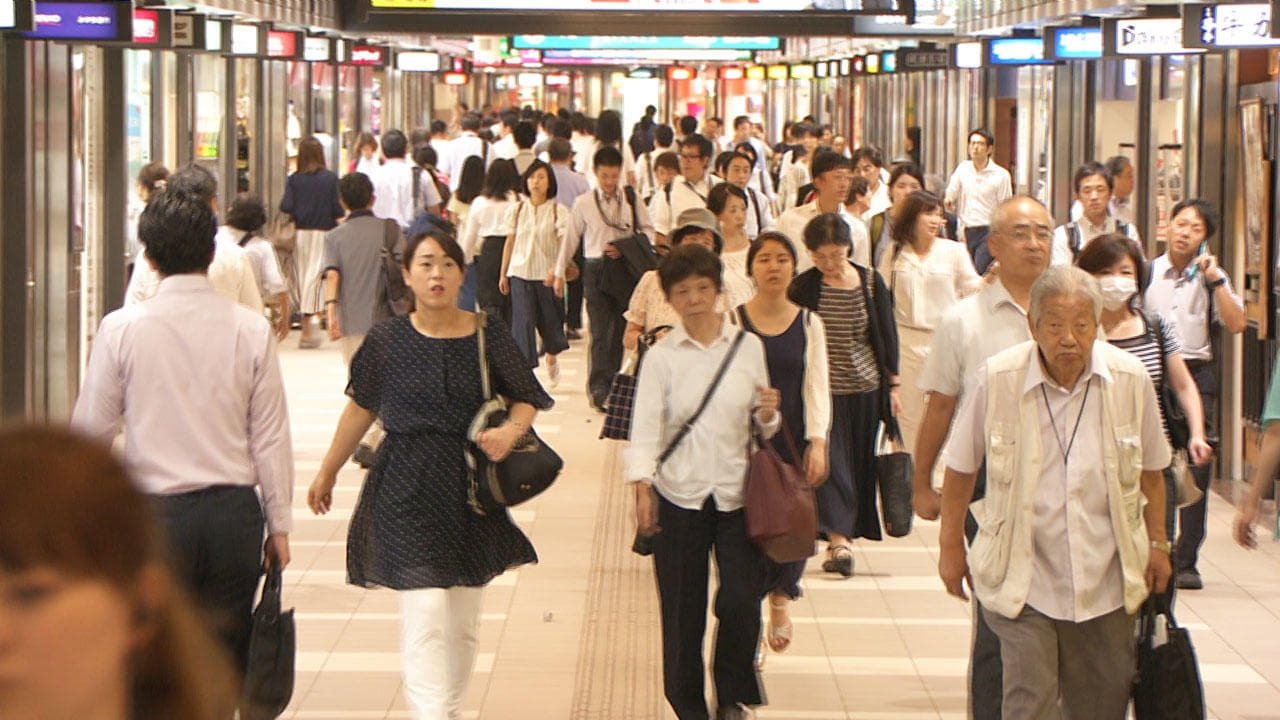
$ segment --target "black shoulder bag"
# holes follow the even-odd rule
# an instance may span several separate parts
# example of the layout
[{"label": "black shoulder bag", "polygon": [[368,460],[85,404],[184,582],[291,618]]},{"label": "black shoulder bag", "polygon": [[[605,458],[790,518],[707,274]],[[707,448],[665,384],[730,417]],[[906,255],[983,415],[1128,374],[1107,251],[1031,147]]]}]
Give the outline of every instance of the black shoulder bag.
[{"label": "black shoulder bag", "polygon": [[1171,445],[1175,451],[1186,451],[1190,437],[1189,423],[1184,410],[1169,380],[1166,355],[1167,351],[1164,333],[1164,322],[1159,317],[1155,318],[1154,328],[1145,313],[1140,313],[1147,333],[1154,333],[1158,346],[1162,380],[1158,394],[1158,400]]}]

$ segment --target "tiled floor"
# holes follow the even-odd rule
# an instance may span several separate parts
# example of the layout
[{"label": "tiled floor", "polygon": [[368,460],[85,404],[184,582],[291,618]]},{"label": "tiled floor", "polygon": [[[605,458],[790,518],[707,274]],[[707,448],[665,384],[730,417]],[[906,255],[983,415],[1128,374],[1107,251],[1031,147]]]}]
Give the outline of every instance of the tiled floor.
[{"label": "tiled floor", "polygon": [[[861,544],[856,552],[857,576],[844,582],[810,569],[803,583],[805,595],[794,607],[795,639],[788,653],[768,656],[764,677],[770,703],[758,711],[762,720],[861,720],[956,719],[964,717],[969,607],[945,595],[936,576],[937,524],[921,522],[907,539]],[[539,550],[540,563],[500,577],[486,593],[478,663],[465,706],[468,718],[542,720],[673,717],[657,701],[608,713],[576,711],[578,661],[606,457],[596,415],[587,408],[582,387],[586,375],[582,342],[563,356],[564,376],[554,395],[558,406],[538,419],[539,432],[566,458],[566,472],[551,491],[513,513]],[[330,439],[343,403],[346,372],[335,344],[317,351],[298,351],[292,338],[282,352],[297,456],[296,529],[292,537],[293,562],[286,575],[286,603],[298,608],[298,687],[286,717],[301,720],[407,718],[399,674],[397,600],[391,591],[358,589],[344,584],[345,527],[363,476],[353,464],[341,473],[332,514],[316,519],[305,507],[305,493]],[[1212,497],[1209,538],[1201,562],[1207,589],[1179,595],[1179,619],[1192,629],[1212,717],[1227,720],[1280,720],[1280,544],[1268,543],[1258,552],[1243,551],[1229,541],[1230,508],[1221,497]],[[657,672],[651,667],[631,667],[621,648],[616,677]],[[621,572],[647,572],[643,563],[623,564]]]}]

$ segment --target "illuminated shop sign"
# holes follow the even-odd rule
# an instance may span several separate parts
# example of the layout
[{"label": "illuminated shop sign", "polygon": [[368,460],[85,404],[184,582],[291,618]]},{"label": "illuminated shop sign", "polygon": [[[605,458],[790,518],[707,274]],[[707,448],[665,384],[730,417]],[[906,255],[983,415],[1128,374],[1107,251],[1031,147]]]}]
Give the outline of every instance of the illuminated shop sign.
[{"label": "illuminated shop sign", "polygon": [[873,53],[865,56],[864,64],[865,72],[868,74],[879,74],[881,70],[880,65],[880,54]]},{"label": "illuminated shop sign", "polygon": [[858,75],[864,74],[866,70],[865,65],[865,56],[856,56],[851,59],[851,70],[853,74]]},{"label": "illuminated shop sign", "polygon": [[212,52],[222,52],[224,45],[224,39],[228,23],[218,20],[208,20],[205,24],[205,50]]},{"label": "illuminated shop sign", "polygon": [[882,73],[893,73],[897,71],[897,51],[887,51],[880,54],[880,69]]},{"label": "illuminated shop sign", "polygon": [[1183,42],[1185,46],[1208,48],[1261,47],[1280,45],[1280,40],[1272,37],[1271,4],[1233,4],[1229,5],[1184,6]]},{"label": "illuminated shop sign", "polygon": [[451,71],[444,74],[443,77],[445,84],[453,86],[457,86],[466,85],[469,81],[469,75],[464,72]]},{"label": "illuminated shop sign", "polygon": [[204,16],[187,13],[178,13],[173,16],[171,25],[172,29],[172,46],[176,48],[203,48],[203,38],[207,30]]},{"label": "illuminated shop sign", "polygon": [[746,77],[750,80],[766,80],[766,66],[755,65],[747,68],[746,71]]},{"label": "illuminated shop sign", "polygon": [[512,39],[512,47],[518,49],[560,50],[581,49],[636,50],[698,50],[721,49],[752,50],[777,50],[782,46],[778,37],[688,36],[603,36],[545,35],[515,35]]},{"label": "illuminated shop sign", "polygon": [[293,31],[271,30],[267,32],[267,57],[281,59],[290,59],[298,57],[301,33]]},{"label": "illuminated shop sign", "polygon": [[828,64],[825,62],[820,62],[814,66],[816,78],[826,78],[828,75]]},{"label": "illuminated shop sign", "polygon": [[1116,55],[1152,55],[1181,54],[1191,52],[1203,52],[1199,49],[1187,50],[1182,43],[1183,29],[1183,20],[1177,16],[1169,18],[1131,18],[1109,21],[1104,27],[1104,45]]},{"label": "illuminated shop sign", "polygon": [[840,67],[840,76],[848,76],[851,74],[852,66],[852,58],[844,58],[839,61]]},{"label": "illuminated shop sign", "polygon": [[135,9],[133,13],[133,42],[137,44],[150,45],[156,45],[160,43],[160,12],[153,9]]},{"label": "illuminated shop sign", "polygon": [[944,49],[903,49],[898,52],[898,69],[902,71],[922,71],[944,69],[949,68],[951,63],[950,52]]},{"label": "illuminated shop sign", "polygon": [[12,29],[16,27],[17,23],[17,9],[15,0],[0,0],[0,29]]},{"label": "illuminated shop sign", "polygon": [[35,7],[34,30],[23,34],[28,38],[51,40],[72,40],[131,41],[133,33],[132,12],[132,3],[75,3],[37,2]]},{"label": "illuminated shop sign", "polygon": [[434,52],[420,51],[403,51],[396,54],[396,65],[399,70],[410,72],[439,72],[441,65],[440,55]]},{"label": "illuminated shop sign", "polygon": [[963,69],[973,69],[983,67],[983,43],[979,41],[957,43],[952,46],[955,67]]},{"label": "illuminated shop sign", "polygon": [[791,79],[809,80],[815,78],[815,67],[811,64],[799,64],[790,66],[789,74]]},{"label": "illuminated shop sign", "polygon": [[789,76],[789,66],[783,64],[769,65],[767,71],[767,77],[771,80],[786,80]]},{"label": "illuminated shop sign", "polygon": [[330,62],[332,58],[332,52],[333,42],[331,38],[310,36],[304,39],[303,50],[303,60],[311,62]]},{"label": "illuminated shop sign", "polygon": [[743,68],[739,66],[725,66],[720,69],[719,74],[719,79],[728,81],[739,80],[745,78],[745,72]]},{"label": "illuminated shop sign", "polygon": [[1061,60],[1102,58],[1103,52],[1103,34],[1100,27],[1061,27],[1048,30],[1045,40],[1048,57]]},{"label": "illuminated shop sign", "polygon": [[1043,39],[1031,37],[1025,38],[1001,38],[988,41],[987,64],[992,65],[1023,65],[1046,64],[1051,63],[1045,57]]},{"label": "illuminated shop sign", "polygon": [[370,66],[383,66],[387,64],[387,57],[388,51],[386,47],[373,45],[359,44],[351,44],[350,53],[346,62],[353,65]]},{"label": "illuminated shop sign", "polygon": [[264,54],[261,46],[262,34],[259,27],[255,25],[233,23],[230,27],[230,54],[235,55],[244,55],[248,56]]},{"label": "illuminated shop sign", "polygon": [[614,60],[616,64],[627,64],[633,62],[660,61],[685,62],[736,62],[751,61],[752,51],[718,49],[704,50],[578,50],[550,50],[542,51],[543,61],[549,63],[565,60],[584,59]]}]

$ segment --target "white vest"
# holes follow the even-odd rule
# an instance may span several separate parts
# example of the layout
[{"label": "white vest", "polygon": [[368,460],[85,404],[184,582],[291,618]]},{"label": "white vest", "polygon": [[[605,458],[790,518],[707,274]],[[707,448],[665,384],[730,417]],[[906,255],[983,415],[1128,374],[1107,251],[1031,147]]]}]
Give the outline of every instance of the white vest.
[{"label": "white vest", "polygon": [[[1036,341],[1028,341],[996,354],[987,363],[987,408],[985,422],[987,486],[985,498],[973,503],[972,510],[980,526],[968,559],[976,596],[984,606],[1009,618],[1017,618],[1027,601],[1034,567],[1033,504],[1040,475],[1042,452],[1036,394],[1023,391],[1028,364],[1038,362]],[[1100,383],[1102,404],[1103,452],[1109,507],[1124,581],[1124,607],[1129,614],[1135,613],[1147,596],[1145,576],[1150,548],[1143,512],[1146,501],[1141,489],[1143,458],[1141,431],[1146,384],[1151,382],[1141,362],[1132,354],[1097,339],[1094,351],[1104,357],[1113,381]]]}]

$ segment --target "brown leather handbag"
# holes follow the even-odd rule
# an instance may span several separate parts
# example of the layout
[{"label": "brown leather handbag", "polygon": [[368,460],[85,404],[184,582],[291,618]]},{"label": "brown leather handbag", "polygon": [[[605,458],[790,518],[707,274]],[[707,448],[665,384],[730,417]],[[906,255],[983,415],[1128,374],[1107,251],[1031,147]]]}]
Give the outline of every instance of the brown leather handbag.
[{"label": "brown leather handbag", "polygon": [[[816,554],[817,520],[815,496],[802,471],[794,465],[785,462],[771,443],[757,437],[757,449],[751,454],[749,475],[745,491],[745,517],[748,537],[775,563],[788,563],[803,560]],[[793,458],[799,463],[800,455],[784,422],[780,430],[784,435]]]}]

